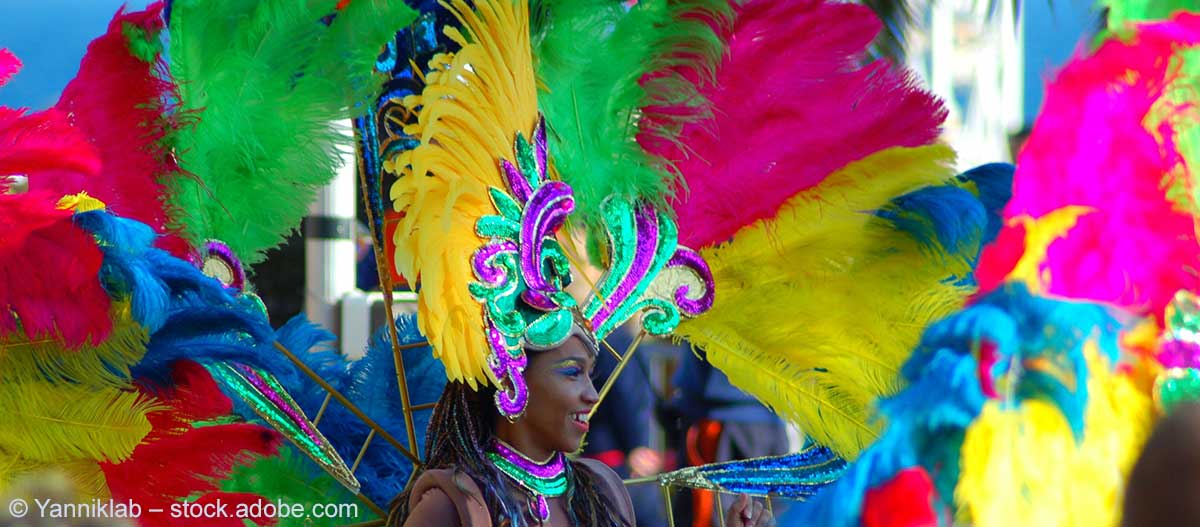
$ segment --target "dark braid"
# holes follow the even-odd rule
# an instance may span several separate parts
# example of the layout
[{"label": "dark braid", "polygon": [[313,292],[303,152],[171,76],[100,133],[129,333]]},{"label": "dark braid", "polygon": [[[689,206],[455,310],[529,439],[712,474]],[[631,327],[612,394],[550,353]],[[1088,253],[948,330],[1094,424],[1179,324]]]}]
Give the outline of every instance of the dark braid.
[{"label": "dark braid", "polygon": [[[494,438],[495,422],[498,415],[493,402],[495,390],[491,388],[472,389],[463,383],[453,382],[447,384],[432,414],[429,425],[424,469],[452,469],[470,476],[479,486],[495,527],[526,527],[525,506],[514,501],[507,489],[503,474],[484,456]],[[573,461],[568,464],[567,510],[573,527],[617,527],[625,525],[607,498],[599,492],[598,482],[592,472]],[[416,476],[409,485],[391,504],[387,525],[393,527],[401,527],[409,515],[409,499]]]}]

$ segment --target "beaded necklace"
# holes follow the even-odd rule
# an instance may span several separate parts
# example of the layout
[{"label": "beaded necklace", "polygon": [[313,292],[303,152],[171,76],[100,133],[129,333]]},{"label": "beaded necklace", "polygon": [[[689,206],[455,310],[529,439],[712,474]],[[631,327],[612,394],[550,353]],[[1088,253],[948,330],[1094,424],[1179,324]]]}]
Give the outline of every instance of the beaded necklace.
[{"label": "beaded necklace", "polygon": [[548,522],[550,514],[547,498],[559,497],[567,491],[566,467],[565,458],[561,452],[557,452],[547,461],[540,463],[530,459],[498,439],[493,443],[493,450],[486,453],[490,461],[504,474],[531,494],[529,510],[534,519],[543,524]]}]

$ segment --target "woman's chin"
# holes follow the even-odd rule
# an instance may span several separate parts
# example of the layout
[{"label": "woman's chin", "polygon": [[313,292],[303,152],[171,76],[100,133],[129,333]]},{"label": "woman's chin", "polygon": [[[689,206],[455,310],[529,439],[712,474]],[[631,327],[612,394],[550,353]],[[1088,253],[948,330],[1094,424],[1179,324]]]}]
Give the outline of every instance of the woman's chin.
[{"label": "woman's chin", "polygon": [[579,452],[583,447],[583,442],[585,435],[577,432],[573,432],[567,436],[563,442],[564,449],[562,451],[566,453]]}]

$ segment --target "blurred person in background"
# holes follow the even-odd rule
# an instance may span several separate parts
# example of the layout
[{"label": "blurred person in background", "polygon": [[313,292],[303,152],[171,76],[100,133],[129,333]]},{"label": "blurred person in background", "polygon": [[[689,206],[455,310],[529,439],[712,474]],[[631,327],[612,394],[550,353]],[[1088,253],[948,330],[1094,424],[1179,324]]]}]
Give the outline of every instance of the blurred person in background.
[{"label": "blurred person in background", "polygon": [[[637,478],[657,474],[663,470],[662,454],[650,447],[651,429],[655,396],[644,361],[652,352],[653,343],[643,340],[631,361],[621,373],[589,422],[591,426],[582,455],[603,462],[623,478]],[[639,527],[655,527],[667,525],[662,497],[657,484],[628,486]],[[602,345],[597,357],[593,380],[598,389],[604,385],[618,365],[618,359]],[[625,354],[634,340],[634,331],[626,324],[604,339],[618,353]]]},{"label": "blurred person in background", "polygon": [[1122,527],[1156,527],[1200,525],[1200,403],[1187,403],[1178,407],[1158,423],[1143,449],[1130,475],[1124,499]]},{"label": "blurred person in background", "polygon": [[[773,412],[752,396],[732,385],[725,374],[708,363],[702,350],[695,350],[685,342],[679,349],[680,365],[674,376],[675,395],[667,407],[665,420],[674,419],[683,432],[677,460],[680,466],[695,466],[718,462],[785,454],[791,451],[786,424]],[[717,520],[717,499],[711,491],[683,490],[675,494],[674,508],[676,525],[697,527],[715,525]],[[721,506],[727,510],[734,502],[733,496],[723,495]],[[776,517],[784,513],[782,505],[775,505]]]}]

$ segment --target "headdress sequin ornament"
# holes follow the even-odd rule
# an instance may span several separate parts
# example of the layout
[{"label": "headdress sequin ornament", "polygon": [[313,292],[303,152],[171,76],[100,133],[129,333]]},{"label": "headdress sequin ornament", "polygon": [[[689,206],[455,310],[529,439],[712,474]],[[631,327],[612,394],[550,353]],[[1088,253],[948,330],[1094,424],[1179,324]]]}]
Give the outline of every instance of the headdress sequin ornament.
[{"label": "headdress sequin ornament", "polygon": [[556,235],[576,205],[571,186],[554,178],[547,146],[547,127],[538,111],[525,2],[477,2],[474,9],[457,0],[448,4],[469,37],[448,26],[445,32],[461,49],[433,57],[423,92],[404,101],[417,118],[404,132],[420,139],[418,146],[384,162],[384,167],[400,175],[390,192],[401,218],[396,230],[396,270],[421,286],[420,321],[451,381],[487,382],[497,387],[496,407],[510,421],[519,418],[529,401],[523,372],[528,363],[525,349],[554,349],[576,334],[594,343],[637,314],[645,312],[642,322],[649,335],[666,335],[676,328],[682,317],[700,314],[711,306],[714,294],[711,273],[697,252],[678,246],[676,226],[668,215],[639,200],[608,199],[602,204],[610,266],[590,298],[580,304],[564,289],[571,281],[571,262]]}]

